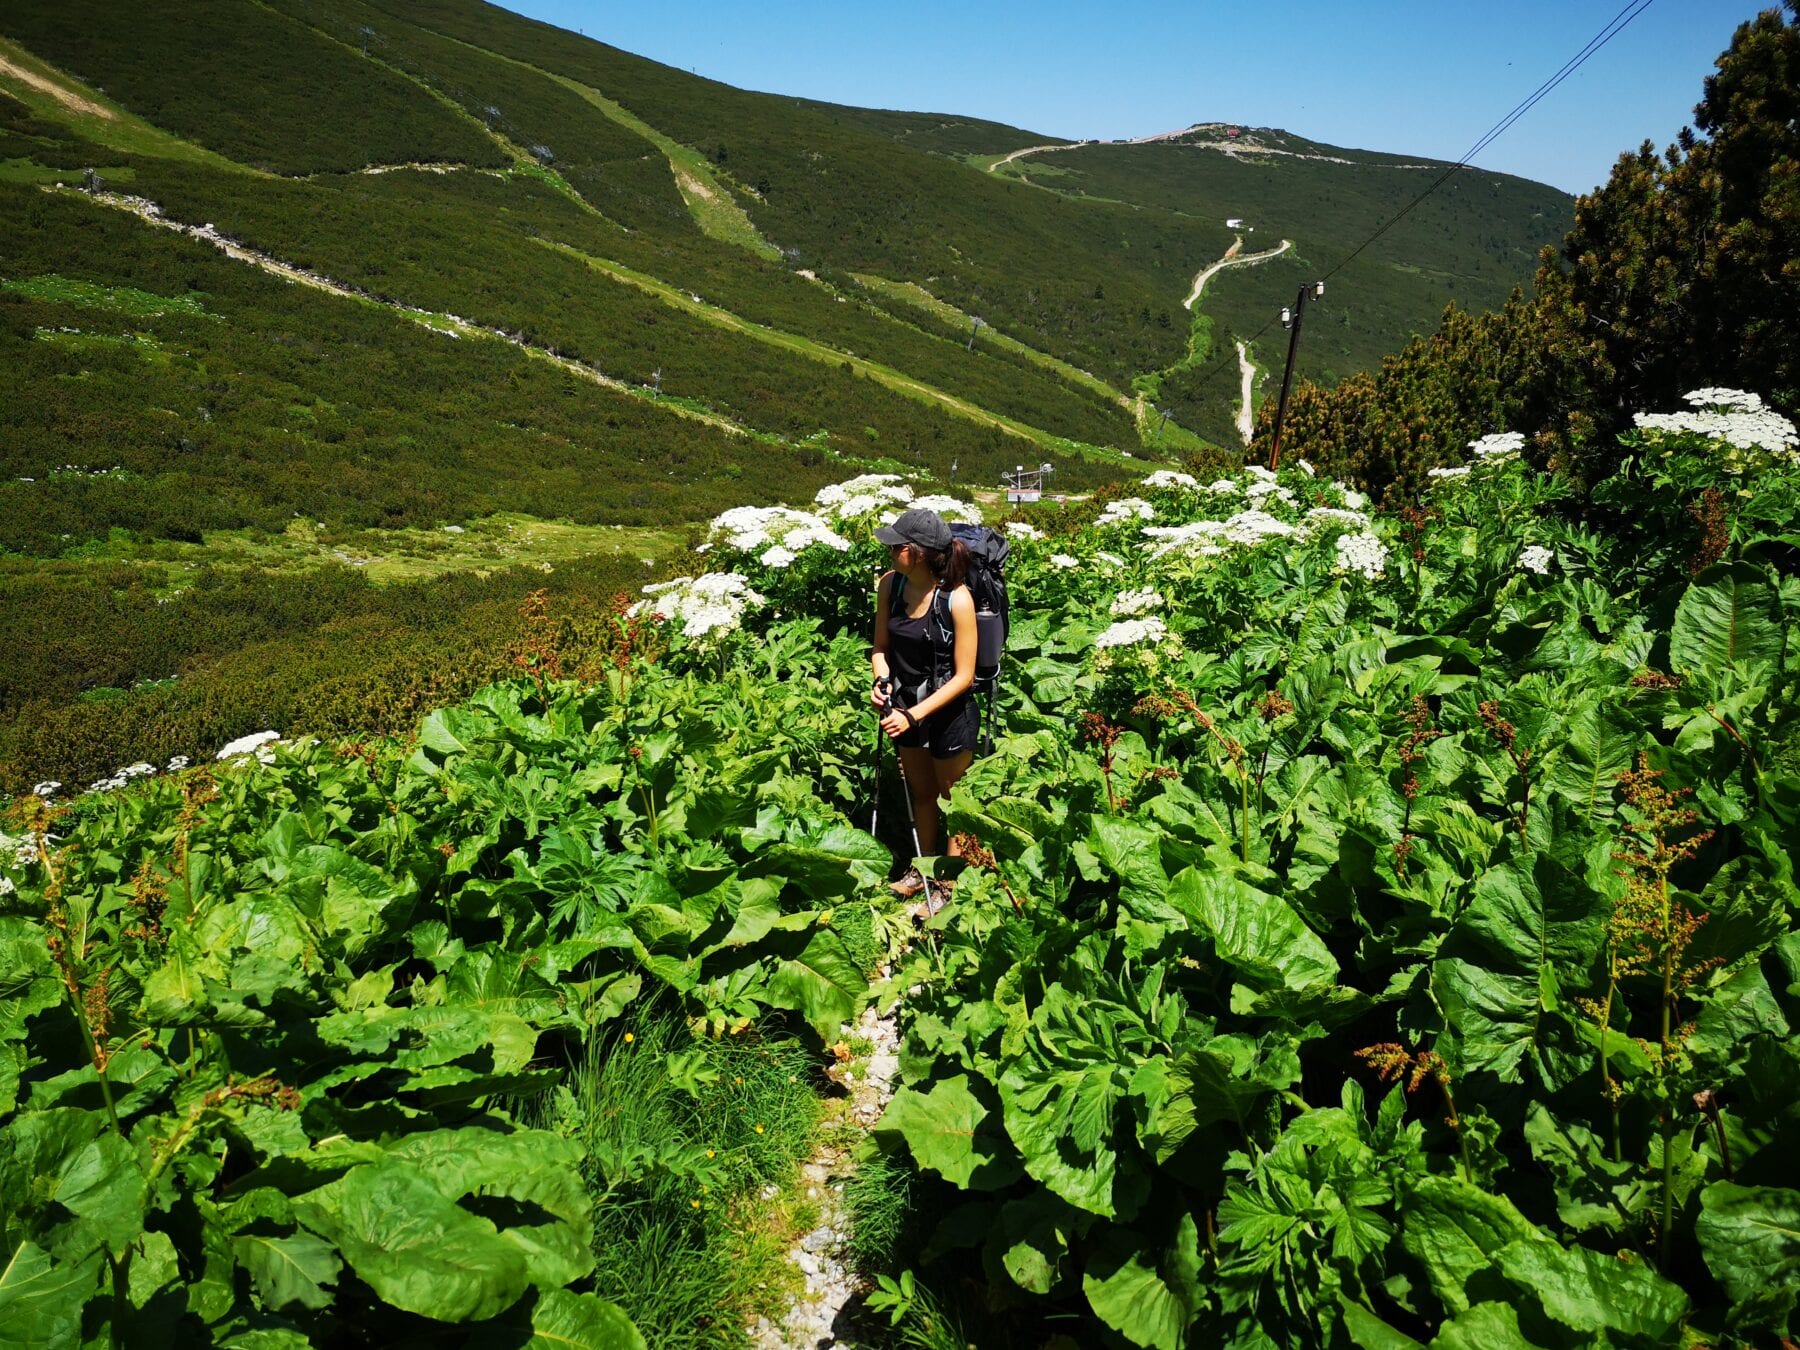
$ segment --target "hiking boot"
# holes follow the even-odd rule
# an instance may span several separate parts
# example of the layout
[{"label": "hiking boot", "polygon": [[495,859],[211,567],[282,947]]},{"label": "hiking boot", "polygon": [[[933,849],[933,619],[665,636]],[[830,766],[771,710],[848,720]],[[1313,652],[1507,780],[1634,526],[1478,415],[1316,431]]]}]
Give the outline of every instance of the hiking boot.
[{"label": "hiking boot", "polygon": [[926,886],[926,880],[918,868],[912,867],[899,879],[889,883],[890,890],[897,896],[903,899],[918,895]]},{"label": "hiking boot", "polygon": [[924,921],[936,915],[952,899],[953,889],[953,882],[935,880],[930,883],[929,888],[923,901],[912,907],[910,914],[914,919]]}]

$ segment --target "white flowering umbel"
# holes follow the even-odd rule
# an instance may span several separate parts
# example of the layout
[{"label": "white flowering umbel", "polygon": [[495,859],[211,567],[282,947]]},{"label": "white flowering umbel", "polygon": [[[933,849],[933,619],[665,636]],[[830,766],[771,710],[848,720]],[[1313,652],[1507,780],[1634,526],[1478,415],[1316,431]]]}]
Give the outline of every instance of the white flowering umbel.
[{"label": "white flowering umbel", "polygon": [[[970,503],[942,494],[929,494],[913,498],[907,505],[907,509],[922,509],[934,511],[946,521],[953,524],[958,523],[981,524],[982,516],[979,508]],[[898,516],[899,512],[895,511],[888,514],[888,523]]]},{"label": "white flowering umbel", "polygon": [[1042,532],[1028,523],[1020,521],[1008,521],[1003,525],[1003,530],[1009,537],[1027,540],[1041,540],[1044,536]]},{"label": "white flowering umbel", "polygon": [[1554,559],[1554,553],[1547,547],[1539,545],[1531,545],[1522,550],[1517,560],[1517,565],[1520,569],[1542,575],[1547,574]]},{"label": "white flowering umbel", "polygon": [[744,506],[729,510],[712,520],[709,542],[747,553],[759,553],[777,544],[795,555],[814,545],[823,545],[841,553],[850,549],[849,541],[838,535],[822,517],[783,506],[765,507]]},{"label": "white flowering umbel", "polygon": [[1334,574],[1358,574],[1368,580],[1377,580],[1382,576],[1389,551],[1376,535],[1366,532],[1340,535],[1335,543],[1336,560],[1333,567]]},{"label": "white flowering umbel", "polygon": [[891,474],[866,474],[820,489],[814,500],[823,515],[835,520],[846,520],[912,501],[913,489],[902,477]]},{"label": "white flowering umbel", "polygon": [[1143,485],[1149,488],[1178,488],[1190,490],[1198,490],[1198,481],[1192,476],[1182,472],[1164,469],[1156,471],[1145,477]]},{"label": "white flowering umbel", "polygon": [[1469,442],[1469,449],[1474,460],[1483,463],[1496,462],[1517,457],[1525,443],[1524,434],[1516,432],[1493,433]]},{"label": "white flowering umbel", "polygon": [[640,602],[629,612],[633,616],[651,612],[661,619],[677,623],[690,638],[720,635],[739,628],[744,613],[767,603],[764,596],[750,588],[745,577],[737,573],[708,573],[696,578],[684,577],[644,587],[652,599]]},{"label": "white flowering umbel", "polygon": [[107,792],[122,788],[134,778],[156,774],[154,765],[141,761],[116,770],[111,776],[96,781],[90,784],[87,790],[91,792]]},{"label": "white flowering umbel", "polygon": [[253,755],[263,763],[272,763],[274,758],[272,745],[280,740],[280,734],[273,731],[262,731],[241,737],[229,743],[216,753],[215,760],[224,761],[243,756]]},{"label": "white flowering umbel", "polygon": [[1059,570],[1073,570],[1080,566],[1079,558],[1063,553],[1053,553],[1049,559],[1050,564]]},{"label": "white flowering umbel", "polygon": [[1113,616],[1131,616],[1162,608],[1165,600],[1154,588],[1146,587],[1139,589],[1122,591],[1114,598],[1109,611]]},{"label": "white flowering umbel", "polygon": [[1458,480],[1467,478],[1471,472],[1471,466],[1465,464],[1460,466],[1434,468],[1428,471],[1428,477],[1434,480]]},{"label": "white flowering umbel", "polygon": [[1295,527],[1262,510],[1252,509],[1238,513],[1225,522],[1221,532],[1226,541],[1251,548],[1267,539],[1289,536],[1295,533]]},{"label": "white flowering umbel", "polygon": [[1153,615],[1148,617],[1124,619],[1114,623],[1097,635],[1093,643],[1097,649],[1104,649],[1160,642],[1168,633],[1167,627],[1162,619]]},{"label": "white flowering umbel", "polygon": [[1136,520],[1150,520],[1155,518],[1155,510],[1151,504],[1139,498],[1118,498],[1108,503],[1095,523],[1101,526],[1124,523]]},{"label": "white flowering umbel", "polygon": [[1370,523],[1368,517],[1361,512],[1330,507],[1315,507],[1308,510],[1300,525],[1304,532],[1317,534],[1329,528],[1359,530],[1366,531]]},{"label": "white flowering umbel", "polygon": [[[1796,457],[1800,439],[1791,420],[1765,407],[1760,395],[1726,388],[1710,387],[1691,392],[1684,398],[1697,410],[1690,412],[1634,414],[1636,426],[1650,432],[1691,433],[1722,441],[1739,450],[1760,449],[1781,457]],[[1728,465],[1738,472],[1748,465]]]}]

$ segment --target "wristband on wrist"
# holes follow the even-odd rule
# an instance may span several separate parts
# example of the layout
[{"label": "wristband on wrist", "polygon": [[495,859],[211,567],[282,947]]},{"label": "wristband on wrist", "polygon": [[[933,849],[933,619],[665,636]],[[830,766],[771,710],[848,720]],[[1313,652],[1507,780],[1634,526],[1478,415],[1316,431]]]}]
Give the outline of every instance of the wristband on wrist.
[{"label": "wristband on wrist", "polygon": [[908,730],[916,728],[918,724],[917,719],[910,709],[904,708],[898,709],[908,722]]}]

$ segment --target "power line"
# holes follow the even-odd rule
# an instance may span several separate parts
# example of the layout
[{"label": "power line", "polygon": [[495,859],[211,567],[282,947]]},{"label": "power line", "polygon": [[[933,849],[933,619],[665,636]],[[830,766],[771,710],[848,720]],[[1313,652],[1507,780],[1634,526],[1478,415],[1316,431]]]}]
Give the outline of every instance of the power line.
[{"label": "power line", "polygon": [[1570,76],[1649,6],[1655,0],[1629,0],[1624,8],[1593,38],[1557,72],[1517,105],[1484,134],[1463,156],[1397,214],[1381,226],[1329,272],[1324,279],[1328,280],[1413,210],[1459,171],[1469,165],[1473,158],[1513,125],[1527,112]]},{"label": "power line", "polygon": [[[1473,158],[1506,131],[1647,9],[1655,0],[1627,0],[1626,4],[1610,21],[1555,73],[1493,125],[1477,142],[1415,198],[1376,230],[1331,269],[1321,280],[1329,280],[1409,214],[1458,172],[1469,165]],[[1252,345],[1273,327],[1278,320],[1270,319],[1245,342],[1246,346]],[[1222,365],[1195,387],[1196,394],[1229,369]]]}]

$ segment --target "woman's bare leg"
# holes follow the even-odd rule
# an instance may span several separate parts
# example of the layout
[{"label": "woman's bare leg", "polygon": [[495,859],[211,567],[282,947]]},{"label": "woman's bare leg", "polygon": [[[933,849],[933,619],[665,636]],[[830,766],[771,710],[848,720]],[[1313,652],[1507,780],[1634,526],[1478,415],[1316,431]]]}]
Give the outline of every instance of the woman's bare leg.
[{"label": "woman's bare leg", "polygon": [[911,797],[920,856],[936,856],[940,822],[938,803],[938,780],[934,761],[928,749],[900,747],[898,751],[906,785]]},{"label": "woman's bare leg", "polygon": [[[956,782],[964,775],[972,763],[973,751],[968,750],[948,759],[933,760],[937,798],[947,798]],[[959,851],[953,840],[948,849],[949,856],[959,856]]]}]

